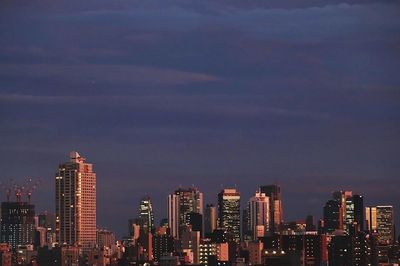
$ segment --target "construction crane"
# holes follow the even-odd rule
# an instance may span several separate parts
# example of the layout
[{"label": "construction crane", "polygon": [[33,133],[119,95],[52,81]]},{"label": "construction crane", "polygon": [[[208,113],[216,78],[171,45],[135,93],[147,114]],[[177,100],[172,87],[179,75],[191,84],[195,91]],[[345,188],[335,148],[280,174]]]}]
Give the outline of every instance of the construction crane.
[{"label": "construction crane", "polygon": [[22,185],[17,183],[16,183],[14,179],[10,179],[8,183],[4,183],[0,182],[0,184],[1,190],[5,192],[7,200],[7,202],[9,202],[11,197],[11,193],[14,192],[16,199],[17,203],[23,201],[25,195],[27,200],[30,204],[33,191],[38,187],[41,182],[41,179],[37,179],[35,180],[29,177],[28,177]]}]

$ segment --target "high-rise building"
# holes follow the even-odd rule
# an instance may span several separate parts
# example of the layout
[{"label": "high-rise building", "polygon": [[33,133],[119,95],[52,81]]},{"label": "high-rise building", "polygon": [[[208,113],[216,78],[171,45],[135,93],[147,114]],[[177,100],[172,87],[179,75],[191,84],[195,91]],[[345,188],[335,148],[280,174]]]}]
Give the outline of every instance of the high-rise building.
[{"label": "high-rise building", "polygon": [[150,232],[153,232],[154,226],[154,217],[152,204],[150,196],[146,196],[141,199],[139,209],[139,217],[140,223],[139,221],[140,229],[141,231],[146,234]]},{"label": "high-rise building", "polygon": [[332,195],[334,200],[336,200],[339,204],[340,210],[339,223],[339,227],[338,229],[344,230],[349,234],[350,227],[353,223],[354,219],[354,207],[352,191],[335,191]]},{"label": "high-rise building", "polygon": [[282,204],[282,200],[281,189],[279,185],[268,185],[264,186],[260,186],[260,192],[265,194],[269,199],[269,203],[270,205],[269,209],[270,213],[269,218],[270,216],[270,224],[269,228],[271,232],[275,232],[279,231],[279,228],[282,222],[283,218]]},{"label": "high-rise building", "polygon": [[371,232],[377,232],[377,239],[378,245],[388,245],[392,244],[395,240],[394,219],[394,215],[393,206],[378,206],[374,207],[366,207],[366,215],[367,229]]},{"label": "high-rise building", "polygon": [[269,231],[270,220],[269,205],[269,198],[264,194],[266,193],[256,192],[254,196],[249,200],[248,205],[248,210],[247,212],[249,216],[249,228],[252,233],[252,240],[256,240],[260,237],[262,237],[266,234],[264,233]]},{"label": "high-rise building", "polygon": [[174,252],[174,238],[167,233],[167,228],[165,227],[161,227],[155,230],[155,234],[153,237],[153,254],[154,260],[158,262],[163,255],[165,254],[169,254],[173,252]]},{"label": "high-rise building", "polygon": [[364,209],[363,196],[359,195],[353,195],[352,200],[353,200],[354,208],[354,221],[357,225],[358,229],[358,231],[362,231],[365,229],[364,226]]},{"label": "high-rise building", "polygon": [[187,218],[187,214],[191,212],[203,214],[203,193],[196,188],[192,187],[193,188],[184,189],[180,188],[173,193],[168,196],[168,222],[170,229],[170,233],[174,238],[179,238],[183,228],[188,224]]},{"label": "high-rise building", "polygon": [[110,231],[105,229],[97,229],[97,246],[100,248],[106,247],[110,248],[114,245],[116,244],[116,238],[113,232]]},{"label": "high-rise building", "polygon": [[341,217],[340,204],[338,201],[334,200],[329,200],[325,205],[323,210],[324,222],[324,232],[330,234],[334,232],[335,230],[340,229],[340,223]]},{"label": "high-rise building", "polygon": [[85,253],[96,244],[96,175],[93,171],[93,165],[85,162],[85,158],[81,157],[78,152],[70,152],[70,161],[59,165],[55,179],[56,193],[55,197],[56,201],[56,226],[57,240],[59,244],[64,244],[73,245],[79,248]]},{"label": "high-rise building", "polygon": [[205,209],[204,218],[205,231],[205,235],[208,236],[217,228],[217,209],[214,205],[210,204],[207,204]]},{"label": "high-rise building", "polygon": [[376,207],[377,211],[376,219],[378,238],[378,244],[381,245],[388,245],[393,244],[395,240],[394,221],[394,217],[393,206],[378,206]]},{"label": "high-rise building", "polygon": [[200,255],[200,239],[201,239],[199,231],[192,231],[190,226],[185,226],[182,231],[181,236],[181,249],[180,251],[184,253],[189,259],[189,264],[197,264],[199,263]]},{"label": "high-rise building", "polygon": [[229,235],[230,233],[236,242],[240,242],[240,221],[241,223],[240,214],[240,193],[235,189],[229,188],[231,189],[225,189],[221,191],[218,195],[218,219],[219,227],[225,229]]},{"label": "high-rise building", "polygon": [[366,227],[367,231],[372,232],[376,230],[377,228],[377,208],[375,207],[366,207],[365,210],[366,214],[365,212]]},{"label": "high-rise building", "polygon": [[54,214],[50,214],[50,213],[45,212],[38,215],[38,227],[42,227],[42,228],[46,229],[45,236],[46,245],[48,246],[52,246],[52,244],[56,242],[56,238],[55,227],[56,229],[55,223],[56,219]]},{"label": "high-rise building", "polygon": [[30,204],[27,202],[16,201],[18,202],[2,202],[1,207],[1,243],[8,243],[12,249],[16,249],[20,245],[34,244],[35,236],[35,212],[34,205]]}]

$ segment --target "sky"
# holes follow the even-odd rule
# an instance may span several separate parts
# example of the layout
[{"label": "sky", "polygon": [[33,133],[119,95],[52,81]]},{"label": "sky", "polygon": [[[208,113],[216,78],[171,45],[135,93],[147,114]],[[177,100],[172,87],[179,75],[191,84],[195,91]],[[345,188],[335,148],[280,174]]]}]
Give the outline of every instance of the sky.
[{"label": "sky", "polygon": [[[400,73],[400,5],[398,1],[276,0],[261,1],[183,0],[124,0],[14,1],[4,0],[0,4],[0,179],[4,183],[29,177],[43,180],[32,196],[38,213],[45,210],[54,213],[54,199],[55,173],[59,164],[68,160],[69,151],[76,150],[94,164],[97,175],[97,226],[113,230],[119,237],[127,234],[127,220],[137,216],[140,197],[147,194],[152,197],[157,221],[166,216],[167,195],[179,187],[197,186],[204,193],[205,203],[216,203],[216,194],[224,187],[236,187],[242,194],[242,207],[260,185],[281,184],[285,221],[304,219],[308,213],[320,219],[324,203],[330,199],[332,191],[345,189],[364,196],[366,205],[394,205],[400,222]],[[0,192],[1,201],[5,198],[3,188]]]}]

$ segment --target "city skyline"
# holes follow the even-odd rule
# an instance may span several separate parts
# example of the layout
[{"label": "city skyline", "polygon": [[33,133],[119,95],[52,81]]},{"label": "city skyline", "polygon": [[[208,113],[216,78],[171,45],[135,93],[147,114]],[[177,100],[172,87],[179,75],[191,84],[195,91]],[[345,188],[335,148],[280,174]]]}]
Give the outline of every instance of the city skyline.
[{"label": "city skyline", "polygon": [[[254,193],[259,193],[264,190],[276,191],[275,187],[277,187],[279,196],[278,197],[281,202],[285,203],[285,196],[282,196],[282,188],[279,184],[268,185],[264,184],[258,184],[253,193],[244,198],[241,194],[240,188],[236,185],[218,188],[216,195],[208,195],[209,201],[204,200],[204,192],[193,184],[189,186],[182,186],[181,184],[173,190],[175,192],[166,193],[164,200],[161,202],[154,202],[152,195],[152,193],[145,193],[142,195],[136,195],[139,199],[137,203],[125,202],[122,207],[124,207],[137,204],[133,213],[125,212],[125,217],[117,224],[124,224],[124,226],[107,226],[101,221],[96,224],[97,228],[110,230],[115,233],[119,237],[123,237],[129,235],[129,230],[126,229],[127,222],[131,219],[140,223],[140,214],[145,202],[145,204],[151,203],[151,213],[149,217],[153,217],[152,220],[154,224],[153,229],[157,227],[163,220],[168,219],[168,209],[166,208],[160,212],[161,211],[154,210],[154,205],[161,206],[163,205],[168,206],[171,195],[189,193],[199,193],[201,196],[192,198],[200,200],[192,207],[187,207],[186,202],[184,205],[188,213],[193,209],[203,215],[206,209],[206,205],[211,204],[216,206],[217,215],[218,217],[218,194],[220,194],[226,190],[231,193],[236,191],[239,193],[240,203],[240,226],[241,234],[245,234],[242,222],[243,215],[242,211],[248,210],[248,204],[254,197]],[[286,218],[283,214],[283,222],[298,221],[306,221],[307,215],[312,215],[316,219],[315,222],[324,218],[324,204],[329,204],[341,202],[346,206],[346,200],[349,196],[353,197],[355,196],[363,198],[369,198],[364,194],[353,193],[355,192],[349,188],[349,189],[344,190],[340,188],[329,192],[324,195],[324,200],[319,203],[318,211],[312,210],[305,211],[302,216],[294,216],[290,213],[287,217],[294,217],[292,218]],[[56,214],[55,205],[53,209],[43,209],[41,205],[35,203],[35,195],[40,194],[40,187],[38,192],[29,190],[23,191],[20,190],[21,185],[19,185],[14,180],[12,184],[15,186],[15,190],[6,191],[11,194],[5,194],[2,196],[8,196],[1,202],[16,202],[20,201],[23,202],[32,201],[32,203],[35,207],[37,214],[49,213],[54,215]],[[364,207],[371,206],[383,207],[388,206],[394,206],[395,211],[396,210],[395,203],[391,202],[383,202],[373,203],[367,200],[363,202]],[[76,160],[83,162],[86,160],[76,151],[71,151],[67,157],[72,161],[68,163],[73,165]],[[343,215],[342,225],[337,225],[342,227],[346,232],[346,218],[345,211],[341,211],[336,215]],[[394,215],[396,225],[400,223],[397,218],[398,212],[394,211]],[[269,204],[268,208],[269,212],[269,222],[271,222],[272,211]],[[3,183],[3,192],[6,189],[10,189],[7,183]],[[362,227],[366,226],[365,221],[368,217],[364,217],[363,223]],[[90,159],[89,165],[91,170],[93,163]],[[102,207],[100,206],[96,209],[98,214]],[[56,173],[55,182],[58,179],[59,173]],[[271,205],[271,197],[268,197],[268,201]],[[328,213],[332,213],[332,208],[328,209]],[[185,214],[180,219],[187,219]],[[60,167],[65,167],[65,165],[59,164]],[[332,195],[332,199],[329,199],[329,195]],[[284,203],[282,209],[286,209]],[[363,208],[363,215],[365,216],[365,211]],[[179,228],[178,224],[174,227]],[[180,213],[177,212],[178,218]],[[96,198],[100,198],[98,194]],[[178,200],[175,204],[179,204]],[[97,206],[95,202],[93,206]],[[271,224],[267,227],[271,228]],[[53,191],[54,195],[57,192]],[[286,212],[281,210],[284,214]],[[203,216],[203,222],[205,217]]]},{"label": "city skyline", "polygon": [[[26,186],[13,183],[9,186],[1,185],[7,192],[7,200],[1,203],[1,230],[0,263],[9,266],[19,263],[26,265],[68,265],[72,264],[105,266],[110,265],[122,265],[132,262],[153,263],[157,265],[236,265],[268,265],[275,261],[276,265],[302,265],[307,266],[324,265],[382,265],[377,263],[400,261],[400,239],[395,230],[395,208],[390,204],[375,206],[365,205],[364,195],[355,194],[350,190],[338,190],[333,192],[323,208],[323,217],[313,217],[309,211],[305,218],[285,221],[283,216],[284,210],[282,203],[284,199],[281,186],[277,184],[262,184],[248,200],[246,206],[241,207],[242,195],[236,186],[222,188],[217,195],[217,207],[203,202],[203,192],[193,185],[188,188],[180,187],[167,196],[168,219],[162,219],[157,226],[154,221],[153,201],[148,193],[141,198],[136,214],[127,219],[128,226],[123,237],[116,236],[113,230],[107,230],[97,222],[97,177],[94,163],[90,163],[76,151],[70,151],[68,162],[60,163],[54,177],[55,193],[55,215],[47,212],[35,213],[35,206],[32,202],[32,193],[35,186]],[[209,232],[212,219],[215,223],[214,230]],[[33,180],[29,178],[27,184],[31,184]],[[215,208],[212,214],[210,207]]]},{"label": "city skyline", "polygon": [[[167,218],[167,196],[179,188],[197,187],[204,195],[204,206],[210,202],[217,206],[217,194],[224,188],[237,188],[241,193],[241,209],[261,185],[279,184],[282,189],[282,207],[284,221],[303,219],[309,214],[322,218],[323,207],[334,191],[349,191],[364,196],[364,206],[394,205],[396,223],[400,229],[399,159],[400,141],[399,53],[400,9],[399,2],[390,0],[320,0],[222,1],[149,0],[102,0],[34,1],[24,2],[4,0],[0,6],[0,182],[7,183],[11,177],[17,181],[30,177],[43,180],[31,197],[37,214],[45,210],[54,214],[54,177],[58,165],[65,160],[68,152],[77,150],[94,164],[97,177],[97,221],[99,226],[112,230],[120,237],[126,234],[127,220],[137,215],[140,200],[147,195],[151,196],[156,226],[161,218]],[[6,198],[4,189],[0,196],[5,202]]]}]

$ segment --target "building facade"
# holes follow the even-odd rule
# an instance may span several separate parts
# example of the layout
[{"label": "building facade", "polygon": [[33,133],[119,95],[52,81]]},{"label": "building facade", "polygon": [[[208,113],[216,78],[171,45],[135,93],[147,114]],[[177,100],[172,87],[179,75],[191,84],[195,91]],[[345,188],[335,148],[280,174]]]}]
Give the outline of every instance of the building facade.
[{"label": "building facade", "polygon": [[236,242],[240,242],[240,221],[241,223],[240,214],[240,193],[235,189],[229,188],[231,189],[225,189],[221,191],[218,195],[218,221],[219,227],[225,229],[233,238]]},{"label": "building facade", "polygon": [[30,204],[27,202],[3,202],[1,205],[1,243],[8,243],[12,249],[16,249],[20,245],[26,245],[34,243],[35,235],[35,212],[34,205]]},{"label": "building facade", "polygon": [[70,152],[70,161],[60,165],[56,174],[56,227],[57,243],[64,244],[73,245],[82,249],[85,253],[96,244],[96,175],[93,169],[93,165],[85,162],[85,158],[81,157],[78,152]]},{"label": "building facade", "polygon": [[265,233],[269,231],[270,222],[269,199],[265,194],[266,193],[256,192],[255,196],[250,199],[248,203],[248,209],[247,213],[249,216],[249,220],[248,218],[249,223],[248,227],[252,234],[252,240],[256,240],[260,237],[264,237]]},{"label": "building facade", "polygon": [[179,238],[183,228],[188,224],[188,214],[192,212],[195,213],[203,214],[203,193],[196,188],[192,187],[193,188],[184,189],[180,188],[173,193],[168,196],[168,223],[170,230],[170,234],[175,238]]},{"label": "building facade", "polygon": [[281,187],[278,185],[267,185],[265,186],[261,186],[260,188],[260,192],[265,194],[269,199],[269,203],[270,205],[269,209],[270,213],[269,218],[270,216],[270,225],[269,227],[271,232],[275,232],[279,231],[279,228],[282,223],[283,219],[282,200]]}]

